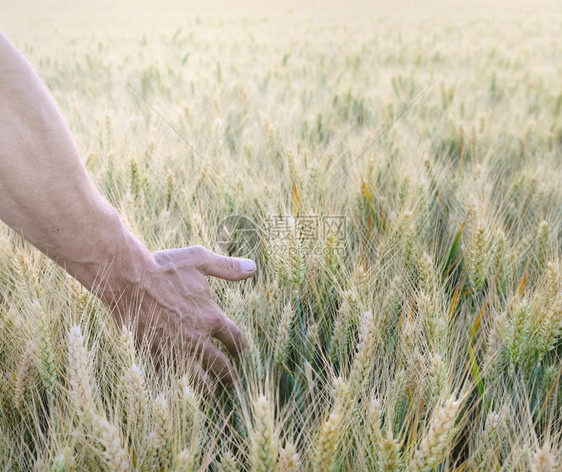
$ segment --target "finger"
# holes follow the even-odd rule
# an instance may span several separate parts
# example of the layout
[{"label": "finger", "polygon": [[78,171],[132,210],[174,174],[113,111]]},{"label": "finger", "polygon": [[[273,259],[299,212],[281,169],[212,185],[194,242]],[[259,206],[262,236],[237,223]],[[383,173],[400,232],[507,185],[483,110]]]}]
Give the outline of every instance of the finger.
[{"label": "finger", "polygon": [[191,247],[155,252],[156,256],[161,258],[165,261],[174,260],[175,263],[184,264],[190,266],[194,266],[200,270],[204,275],[217,277],[231,281],[238,281],[243,280],[253,275],[256,270],[256,265],[251,259],[236,258],[219,255],[202,246],[191,246]]},{"label": "finger", "polygon": [[179,336],[175,341],[170,337],[156,349],[163,354],[159,357],[164,360],[164,363],[159,363],[159,370],[166,369],[166,370],[173,369],[173,372],[187,375],[191,386],[201,393],[208,394],[212,394],[215,389],[215,384],[206,371],[201,365],[197,352],[197,346],[201,344],[201,340],[196,342],[192,336]]},{"label": "finger", "polygon": [[205,256],[199,265],[200,268],[205,275],[216,277],[231,281],[237,281],[246,279],[254,274],[256,270],[256,265],[251,259],[236,258],[219,255],[207,249]]},{"label": "finger", "polygon": [[233,357],[238,358],[245,349],[245,343],[243,335],[241,331],[233,321],[229,319],[220,311],[220,316],[222,320],[222,324],[215,330],[211,331],[211,335],[222,343]]},{"label": "finger", "polygon": [[198,360],[207,373],[212,375],[225,386],[232,386],[236,378],[236,374],[234,369],[227,357],[208,339],[202,347],[201,345],[201,352]]},{"label": "finger", "polygon": [[200,364],[193,359],[191,359],[188,368],[188,373],[189,385],[202,394],[213,394],[215,390],[214,384],[209,376],[206,371],[202,368]]}]

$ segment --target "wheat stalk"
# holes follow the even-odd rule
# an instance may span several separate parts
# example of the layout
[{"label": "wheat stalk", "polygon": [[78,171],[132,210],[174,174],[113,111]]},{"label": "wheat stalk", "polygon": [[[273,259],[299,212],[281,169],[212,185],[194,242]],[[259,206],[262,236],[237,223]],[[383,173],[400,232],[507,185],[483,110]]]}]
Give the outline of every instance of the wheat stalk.
[{"label": "wheat stalk", "polygon": [[287,357],[288,353],[289,336],[292,319],[293,311],[290,304],[286,304],[283,310],[280,321],[274,350],[274,360],[279,365],[283,365]]}]

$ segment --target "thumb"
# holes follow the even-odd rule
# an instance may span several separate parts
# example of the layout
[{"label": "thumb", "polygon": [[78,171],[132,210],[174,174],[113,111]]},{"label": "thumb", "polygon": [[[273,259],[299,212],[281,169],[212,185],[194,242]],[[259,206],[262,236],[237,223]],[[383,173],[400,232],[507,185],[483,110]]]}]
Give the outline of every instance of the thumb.
[{"label": "thumb", "polygon": [[256,270],[256,265],[252,260],[248,259],[230,257],[219,255],[209,250],[208,252],[205,263],[201,265],[201,269],[204,274],[208,276],[212,276],[231,281],[237,281],[246,279],[254,274]]}]

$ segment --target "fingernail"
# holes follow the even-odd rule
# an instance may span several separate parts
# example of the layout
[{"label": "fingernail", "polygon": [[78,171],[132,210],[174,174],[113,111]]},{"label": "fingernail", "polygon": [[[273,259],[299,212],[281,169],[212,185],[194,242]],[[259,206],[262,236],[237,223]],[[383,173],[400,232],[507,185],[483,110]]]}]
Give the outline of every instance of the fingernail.
[{"label": "fingernail", "polygon": [[243,272],[247,274],[255,272],[256,268],[255,264],[252,260],[248,259],[240,259],[240,266]]}]

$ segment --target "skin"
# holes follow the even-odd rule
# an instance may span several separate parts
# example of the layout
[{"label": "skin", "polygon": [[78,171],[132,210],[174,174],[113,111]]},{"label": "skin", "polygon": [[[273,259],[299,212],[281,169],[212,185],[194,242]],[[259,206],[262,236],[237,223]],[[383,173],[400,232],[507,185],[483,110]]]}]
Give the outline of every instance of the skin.
[{"label": "skin", "polygon": [[0,219],[61,266],[85,287],[99,297],[110,307],[116,321],[125,324],[135,332],[137,340],[148,339],[153,355],[168,353],[171,347],[177,355],[187,354],[191,370],[199,384],[209,387],[217,380],[229,386],[235,379],[235,371],[229,359],[214,343],[212,337],[221,342],[233,357],[238,357],[244,346],[243,336],[237,326],[229,320],[212,299],[206,277],[213,276],[232,281],[244,280],[254,274],[256,267],[252,260],[220,256],[201,246],[151,252],[124,226],[116,211],[98,192],[86,172],[69,131],[53,100],[29,64],[14,46],[0,32]]}]

